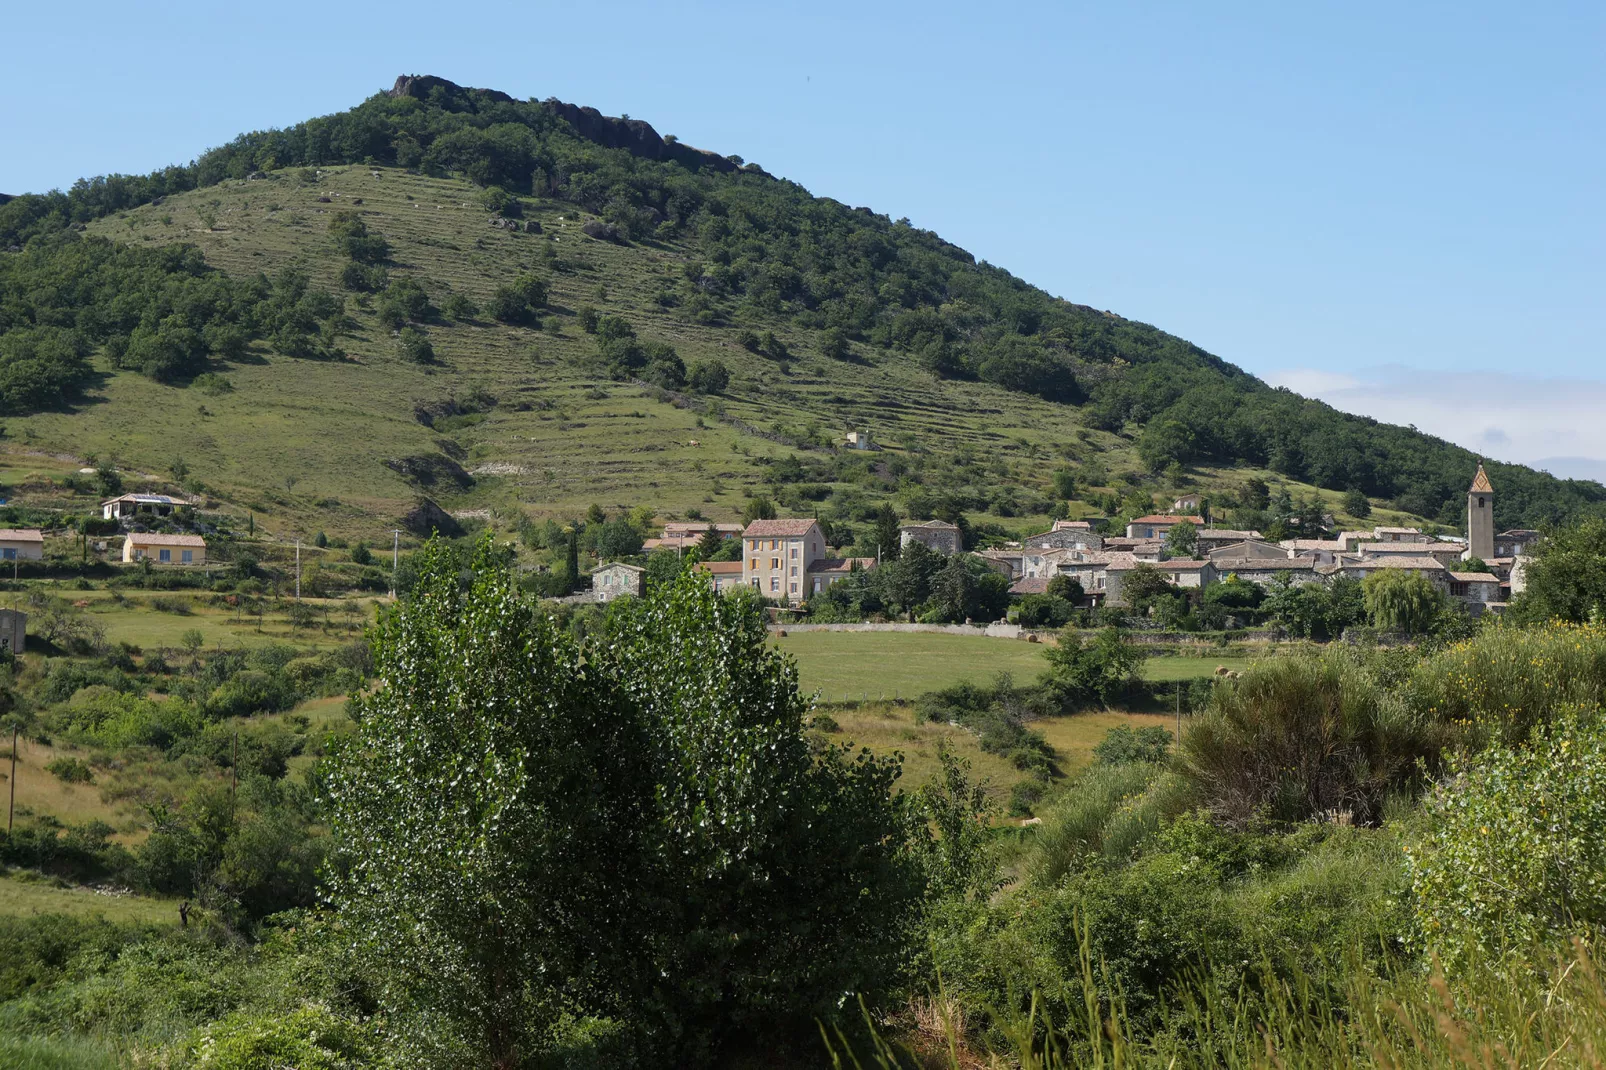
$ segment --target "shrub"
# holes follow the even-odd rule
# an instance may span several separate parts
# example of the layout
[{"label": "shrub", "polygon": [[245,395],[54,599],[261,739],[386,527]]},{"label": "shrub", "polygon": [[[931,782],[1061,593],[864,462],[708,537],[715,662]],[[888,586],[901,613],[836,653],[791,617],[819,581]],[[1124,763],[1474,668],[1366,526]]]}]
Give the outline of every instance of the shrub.
[{"label": "shrub", "polygon": [[406,360],[420,364],[432,363],[435,358],[433,347],[427,335],[422,330],[408,326],[400,331],[397,342],[398,352]]},{"label": "shrub", "polygon": [[378,1049],[370,1030],[348,1018],[337,1016],[325,1005],[309,1004],[287,1012],[242,1009],[200,1028],[186,1046],[189,1066],[196,1070],[259,1070],[266,1067],[294,1067],[298,1070],[343,1070],[368,1065]]},{"label": "shrub", "polygon": [[1136,673],[1145,656],[1143,651],[1126,643],[1121,632],[1114,627],[1102,629],[1090,643],[1079,630],[1068,626],[1060,634],[1057,644],[1047,648],[1044,655],[1050,665],[1044,678],[1066,706],[1083,706],[1096,701],[1108,705],[1125,692],[1136,679]]},{"label": "shrub", "polygon": [[687,383],[692,389],[705,394],[715,395],[723,393],[727,389],[730,379],[729,370],[723,362],[717,359],[693,363],[687,374]]},{"label": "shrub", "polygon": [[452,320],[460,322],[470,321],[479,314],[479,308],[473,300],[461,294],[452,294],[443,301],[442,309],[443,313]]},{"label": "shrub", "polygon": [[53,759],[46,766],[47,771],[65,783],[89,783],[93,781],[93,771],[87,763],[75,757],[64,756]]},{"label": "shrub", "polygon": [[1027,595],[1020,600],[1017,621],[1021,626],[1029,628],[1061,628],[1075,618],[1076,607],[1064,598],[1053,595]]},{"label": "shrub", "polygon": [[1420,944],[1437,953],[1452,971],[1487,969],[1491,964],[1527,960],[1519,969],[1539,968],[1544,947],[1572,934],[1594,942],[1606,929],[1606,727],[1598,710],[1589,710],[1537,729],[1530,746],[1497,745],[1469,761],[1451,758],[1445,780],[1425,799],[1427,827],[1422,838],[1407,848]]},{"label": "shrub", "polygon": [[1504,626],[1485,629],[1473,638],[1424,660],[1408,676],[1409,703],[1422,715],[1447,725],[1447,730],[1459,728],[1474,739],[1518,743],[1526,739],[1533,728],[1572,708],[1606,706],[1606,627],[1558,624],[1519,628]]},{"label": "shrub", "polygon": [[1387,692],[1349,652],[1330,649],[1320,655],[1291,656],[1256,662],[1237,680],[1216,685],[1210,710],[1196,719],[1179,746],[1179,770],[1192,781],[1211,811],[1222,820],[1242,824],[1258,813],[1289,821],[1348,814],[1358,823],[1380,822],[1387,796],[1412,782],[1418,760],[1436,756],[1444,738],[1427,719],[1415,717],[1398,697]]},{"label": "shrub", "polygon": [[[515,590],[504,560],[487,539],[467,561],[437,541],[425,548],[413,592],[377,626],[379,690],[356,701],[360,738],[335,757],[329,785],[343,865],[334,878],[335,897],[388,983],[379,990],[394,1020],[495,1063],[515,1046],[535,1057],[552,1026],[547,977],[561,979],[565,1005],[580,1015],[594,1002],[631,1008],[645,1032],[680,1050],[706,1050],[720,1030],[767,1028],[828,1013],[842,992],[869,989],[900,961],[917,882],[902,844],[903,818],[890,792],[896,763],[809,744],[793,670],[768,644],[763,615],[749,600],[723,597],[689,574],[645,598],[610,603],[601,637],[583,650]],[[786,880],[753,881],[764,872]]]},{"label": "shrub", "polygon": [[1093,756],[1100,765],[1115,765],[1132,762],[1158,763],[1165,761],[1172,739],[1172,734],[1165,728],[1158,726],[1149,726],[1137,729],[1123,724],[1109,730],[1102,741],[1094,747]]}]

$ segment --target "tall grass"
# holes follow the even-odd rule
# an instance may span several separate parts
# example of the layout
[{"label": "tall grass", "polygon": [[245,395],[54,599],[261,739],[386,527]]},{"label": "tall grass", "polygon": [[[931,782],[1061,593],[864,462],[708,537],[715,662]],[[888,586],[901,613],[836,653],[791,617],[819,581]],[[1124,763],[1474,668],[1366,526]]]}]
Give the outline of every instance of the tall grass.
[{"label": "tall grass", "polygon": [[117,1070],[121,1063],[116,1053],[109,1048],[91,1040],[71,1037],[17,1037],[0,1034],[0,1066],[10,1070]]},{"label": "tall grass", "polygon": [[[840,1030],[825,1034],[832,1065],[838,1069],[919,1070],[1014,1066],[1024,1070],[1067,1070],[1084,1067],[1183,1070],[1226,1068],[1413,1070],[1420,1067],[1504,1070],[1606,1066],[1606,987],[1589,950],[1580,942],[1559,959],[1552,983],[1513,984],[1487,973],[1453,985],[1436,968],[1425,974],[1405,969],[1385,977],[1359,968],[1350,973],[1341,1002],[1300,974],[1276,980],[1269,971],[1233,989],[1223,987],[1210,972],[1180,983],[1158,1029],[1140,1036],[1126,1018],[1120,993],[1107,987],[1084,939],[1078,971],[1060,1004],[1081,1008],[1057,1021],[1046,1019],[1041,1000],[999,1025],[1003,1044],[979,1050],[969,1045],[959,1013],[910,1013],[894,1021],[906,1031],[895,1043],[880,1034],[857,1050]],[[923,1006],[950,1007],[941,995]]]}]

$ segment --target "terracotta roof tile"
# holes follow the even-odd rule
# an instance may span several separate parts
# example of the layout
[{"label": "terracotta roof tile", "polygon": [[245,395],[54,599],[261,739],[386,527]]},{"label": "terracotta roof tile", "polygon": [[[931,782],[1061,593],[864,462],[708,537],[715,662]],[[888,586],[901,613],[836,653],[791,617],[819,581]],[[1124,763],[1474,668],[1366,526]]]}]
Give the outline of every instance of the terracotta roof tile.
[{"label": "terracotta roof tile", "polygon": [[182,535],[147,533],[132,533],[127,536],[127,540],[135,545],[144,545],[198,547],[205,547],[205,542],[202,537],[193,535]]},{"label": "terracotta roof tile", "polygon": [[756,520],[750,523],[742,534],[747,537],[795,537],[807,534],[810,529],[816,526],[817,521],[807,518],[796,519],[772,519]]}]

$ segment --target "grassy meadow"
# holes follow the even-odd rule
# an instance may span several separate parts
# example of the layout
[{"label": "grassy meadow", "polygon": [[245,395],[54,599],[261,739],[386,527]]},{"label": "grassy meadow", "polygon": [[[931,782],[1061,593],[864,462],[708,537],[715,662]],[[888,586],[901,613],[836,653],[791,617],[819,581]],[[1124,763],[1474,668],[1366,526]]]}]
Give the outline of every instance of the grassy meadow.
[{"label": "grassy meadow", "polygon": [[177,902],[141,895],[108,893],[80,887],[66,887],[26,871],[0,876],[0,916],[26,916],[44,914],[65,914],[82,918],[102,917],[109,921],[128,924],[178,924]]},{"label": "grassy meadow", "polygon": [[[1009,639],[924,632],[794,632],[774,640],[777,647],[797,661],[801,690],[806,694],[817,693],[822,703],[907,699],[964,681],[988,683],[1001,672],[1008,672],[1019,682],[1029,682],[1044,670],[1044,645]],[[1203,655],[1158,655],[1145,659],[1140,672],[1144,679],[1161,683],[1211,676],[1217,668],[1243,669],[1249,658],[1239,650]]]},{"label": "grassy meadow", "polygon": [[[996,806],[1005,803],[1013,786],[1027,777],[1003,756],[982,751],[975,733],[957,726],[932,722],[917,724],[912,706],[872,702],[861,706],[829,710],[829,715],[839,728],[827,734],[833,742],[849,742],[880,754],[901,753],[904,763],[900,787],[910,792],[931,781],[939,771],[938,750],[943,745],[970,762],[974,778],[986,781],[990,798]],[[1092,763],[1092,751],[1110,729],[1123,725],[1135,728],[1157,725],[1174,730],[1175,719],[1167,715],[1117,712],[1091,712],[1031,721],[1029,728],[1042,734],[1057,752],[1059,772],[1070,776]]]}]

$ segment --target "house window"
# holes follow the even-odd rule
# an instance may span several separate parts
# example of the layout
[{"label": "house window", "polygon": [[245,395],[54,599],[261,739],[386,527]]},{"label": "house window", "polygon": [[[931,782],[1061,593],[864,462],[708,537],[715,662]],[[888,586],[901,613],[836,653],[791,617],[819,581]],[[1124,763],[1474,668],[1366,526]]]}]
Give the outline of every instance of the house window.
[{"label": "house window", "polygon": [[796,564],[790,567],[790,575],[794,577],[799,576],[799,568]]},{"label": "house window", "polygon": [[780,581],[778,577],[771,577],[770,584],[770,588],[771,592],[778,592],[780,589]]},{"label": "house window", "polygon": [[1451,582],[1451,595],[1458,597],[1466,597],[1469,592],[1469,585],[1465,582]]},{"label": "house window", "polygon": [[750,562],[750,570],[756,571],[760,568],[760,563],[758,559],[752,559]]},{"label": "house window", "polygon": [[770,569],[778,569],[780,566],[780,558],[770,558]]},{"label": "house window", "polygon": [[816,577],[813,584],[813,590],[815,594],[819,594],[822,590],[822,578]]},{"label": "house window", "polygon": [[773,551],[780,549],[780,544],[779,540],[772,539],[771,542],[770,549]]},{"label": "house window", "polygon": [[0,556],[5,560],[15,560],[17,557],[17,552],[15,548],[5,548],[0,552]]},{"label": "house window", "polygon": [[755,589],[759,589],[761,586],[761,582],[759,578],[755,577],[751,581],[751,586]]},{"label": "house window", "polygon": [[790,550],[790,557],[795,560],[799,557],[800,553],[799,548],[794,546]]}]

